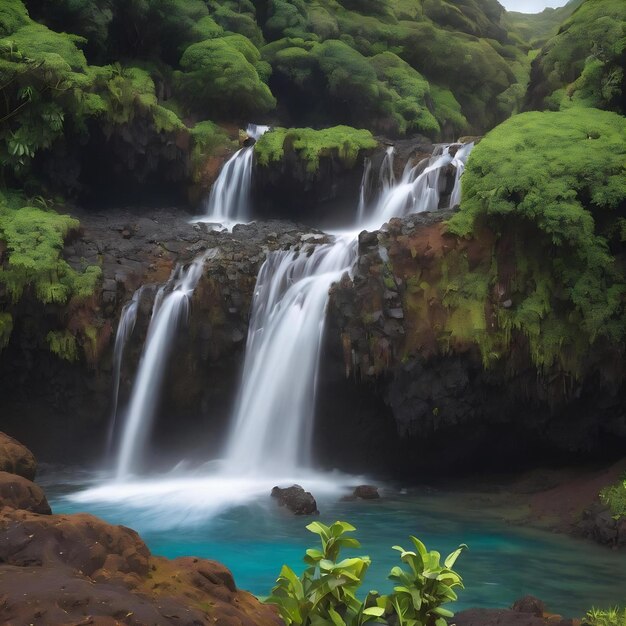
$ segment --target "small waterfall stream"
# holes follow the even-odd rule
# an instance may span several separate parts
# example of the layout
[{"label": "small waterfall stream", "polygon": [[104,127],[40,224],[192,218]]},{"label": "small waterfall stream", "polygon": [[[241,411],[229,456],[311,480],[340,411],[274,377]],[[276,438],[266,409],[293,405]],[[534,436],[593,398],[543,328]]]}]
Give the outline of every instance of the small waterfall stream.
[{"label": "small waterfall stream", "polygon": [[226,458],[225,470],[229,473],[291,473],[310,464],[310,444],[319,356],[324,329],[329,286],[350,269],[356,257],[356,241],[352,236],[338,237],[334,243],[308,246],[298,251],[291,250],[271,253],[261,268],[256,285],[248,336],[242,384]]},{"label": "small waterfall stream", "polygon": [[191,296],[201,276],[206,259],[215,255],[215,251],[211,250],[197,257],[187,268],[177,267],[164,290],[160,290],[156,297],[143,353],[139,366],[121,436],[121,442],[117,461],[116,474],[119,480],[136,470],[139,464],[144,445],[148,437],[169,355],[176,332],[181,324],[187,321]]},{"label": "small waterfall stream", "polygon": [[130,301],[125,304],[122,310],[116,334],[114,346],[113,365],[113,387],[111,416],[109,426],[106,449],[107,453],[110,453],[116,428],[119,394],[121,372],[126,345],[134,331],[140,299],[147,286],[143,285],[135,291]]},{"label": "small waterfall stream", "polygon": [[[243,223],[250,221],[250,192],[254,155],[254,145],[250,145],[239,150],[226,162],[212,188],[208,200],[205,215],[197,221],[219,224],[224,227],[230,229],[234,224]],[[246,131],[248,136],[256,141],[269,130],[268,126],[249,124]]]}]

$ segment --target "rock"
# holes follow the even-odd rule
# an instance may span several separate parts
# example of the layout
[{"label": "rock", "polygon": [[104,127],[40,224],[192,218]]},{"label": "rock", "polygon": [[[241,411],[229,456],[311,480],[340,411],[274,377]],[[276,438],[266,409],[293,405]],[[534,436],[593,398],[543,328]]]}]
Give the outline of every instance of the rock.
[{"label": "rock", "polygon": [[51,515],[51,509],[44,493],[40,487],[24,477],[6,472],[0,472],[0,506],[15,509],[19,509],[35,513],[47,515]]},{"label": "rock", "polygon": [[360,485],[354,488],[353,493],[354,497],[361,499],[367,500],[371,500],[380,498],[380,495],[376,486],[370,485]]},{"label": "rock", "polygon": [[576,525],[576,530],[585,537],[593,540],[599,543],[611,547],[620,548],[626,546],[626,519],[616,520],[607,506],[603,505],[598,502],[594,504],[583,512],[581,520]]},{"label": "rock", "polygon": [[531,595],[528,595],[515,601],[511,608],[512,610],[524,613],[534,614],[537,617],[543,617],[546,611],[545,603],[539,599]]},{"label": "rock", "polygon": [[469,609],[455,614],[452,622],[457,626],[545,626],[546,622],[541,618],[535,616],[528,613],[524,613],[508,609]]},{"label": "rock", "polygon": [[237,590],[230,571],[222,565],[213,561],[189,557],[172,560],[152,556],[137,533],[122,526],[113,526],[88,514],[46,516],[4,508],[0,513],[0,585],[3,601],[0,606],[0,622],[7,624],[92,624],[102,626],[121,624],[136,626],[154,625],[163,626],[213,626],[218,623],[228,626],[280,626],[280,621],[274,609],[261,603],[249,593]]},{"label": "rock", "polygon": [[271,496],[277,499],[280,506],[285,506],[296,515],[315,515],[319,514],[317,507],[316,501],[310,492],[306,492],[300,485],[294,485],[287,488],[281,488],[277,486],[272,489]]},{"label": "rock", "polygon": [[37,466],[35,458],[31,451],[19,442],[4,433],[0,432],[0,471],[19,475],[31,481],[35,478]]}]

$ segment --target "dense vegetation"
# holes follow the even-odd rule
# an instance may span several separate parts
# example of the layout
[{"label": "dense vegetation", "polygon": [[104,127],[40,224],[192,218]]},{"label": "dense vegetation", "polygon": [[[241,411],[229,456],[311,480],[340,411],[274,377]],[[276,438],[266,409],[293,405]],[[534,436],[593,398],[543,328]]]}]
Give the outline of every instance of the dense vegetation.
[{"label": "dense vegetation", "polygon": [[615,484],[604,488],[600,493],[600,498],[603,503],[609,507],[616,519],[626,518],[626,477],[624,477]]},{"label": "dense vegetation", "polygon": [[624,85],[624,68],[626,64],[626,4],[620,0],[588,0],[580,5],[560,28],[557,34],[548,41],[534,61],[527,99],[527,107],[532,108],[557,110],[579,105],[596,107],[623,113]]},{"label": "dense vegetation", "polygon": [[624,271],[626,231],[626,125],[623,117],[613,113],[583,108],[572,108],[562,112],[525,113],[514,117],[489,133],[472,153],[463,181],[463,207],[449,222],[450,231],[461,236],[478,235],[486,227],[495,233],[494,258],[488,273],[453,277],[463,285],[472,284],[472,288],[456,293],[454,305],[469,310],[484,310],[495,286],[500,285],[498,297],[512,302],[508,308],[497,306],[495,323],[488,330],[485,323],[467,329],[480,343],[484,359],[507,352],[517,332],[526,337],[533,362],[540,368],[549,368],[556,364],[562,370],[578,377],[592,345],[600,341],[613,346],[622,345],[626,337],[626,284]]}]

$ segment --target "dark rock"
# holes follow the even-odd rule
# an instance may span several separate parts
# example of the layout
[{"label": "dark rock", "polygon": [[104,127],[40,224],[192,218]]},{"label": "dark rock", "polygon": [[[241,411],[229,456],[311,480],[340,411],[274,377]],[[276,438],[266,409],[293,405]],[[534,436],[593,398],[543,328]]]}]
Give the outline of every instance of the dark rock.
[{"label": "dark rock", "polygon": [[28,448],[4,433],[0,432],[0,471],[19,475],[31,481],[35,478],[37,467],[37,463],[33,454]]},{"label": "dark rock", "polygon": [[361,499],[367,500],[371,500],[380,498],[380,495],[376,486],[370,485],[360,485],[354,488],[353,493],[354,497]]},{"label": "dark rock", "polygon": [[271,496],[277,499],[280,506],[284,506],[296,515],[315,515],[319,514],[317,507],[316,501],[310,492],[306,492],[300,485],[294,485],[287,488],[281,488],[277,486],[272,489]]},{"label": "dark rock", "polygon": [[626,519],[615,519],[615,517],[607,506],[597,502],[583,512],[581,520],[576,525],[576,531],[584,537],[591,539],[598,543],[611,547],[619,548],[626,547]]},{"label": "dark rock", "polygon": [[543,619],[530,614],[507,609],[469,609],[455,614],[451,622],[458,626],[546,626],[546,622]]},{"label": "dark rock", "polygon": [[21,476],[4,472],[0,472],[0,506],[29,511],[36,513],[47,515],[51,514],[51,510],[44,493],[40,487],[29,480]]},{"label": "dark rock", "polygon": [[539,599],[531,595],[528,595],[515,601],[511,608],[512,610],[524,613],[529,613],[534,615],[537,617],[543,617],[546,611],[545,603]]}]

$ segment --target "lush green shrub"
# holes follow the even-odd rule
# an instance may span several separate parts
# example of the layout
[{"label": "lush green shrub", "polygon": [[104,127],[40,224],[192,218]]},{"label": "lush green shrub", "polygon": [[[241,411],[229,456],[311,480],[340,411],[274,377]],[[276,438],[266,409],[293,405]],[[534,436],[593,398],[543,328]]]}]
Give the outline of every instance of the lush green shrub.
[{"label": "lush green shrub", "polygon": [[506,291],[512,302],[509,308],[498,307],[496,327],[484,335],[483,353],[509,349],[512,333],[519,332],[528,339],[533,362],[542,369],[555,365],[577,376],[590,346],[601,340],[617,345],[624,341],[626,332],[624,301],[626,287],[622,270],[613,256],[623,250],[624,232],[621,214],[626,200],[626,126],[623,117],[594,109],[571,109],[560,113],[527,113],[513,117],[489,133],[471,154],[463,180],[463,198],[461,210],[448,223],[450,231],[462,236],[470,236],[487,227],[499,238],[507,241],[507,258],[499,261],[516,269],[501,279],[495,262],[487,279],[489,285],[507,284]]},{"label": "lush green shrub", "polygon": [[620,0],[596,0],[583,3],[560,28],[558,34],[549,40],[533,63],[533,73],[529,91],[528,107],[557,109],[582,99],[582,104],[623,112],[622,87],[626,41],[625,33],[626,23],[626,4]]},{"label": "lush green shrub", "polygon": [[265,66],[256,67],[261,61],[259,52],[248,39],[239,35],[231,35],[220,38],[207,40],[188,46],[181,59],[181,65],[183,72],[179,74],[180,90],[190,108],[214,115],[231,117],[236,116],[249,117],[261,115],[274,108],[276,102],[268,86],[262,80],[258,70],[263,74],[266,70]]},{"label": "lush green shrub", "polygon": [[621,609],[618,607],[612,607],[611,609],[605,610],[594,608],[588,611],[582,623],[591,626],[626,626],[626,609]]},{"label": "lush green shrub", "polygon": [[315,130],[309,128],[299,129],[292,129],[276,128],[263,135],[255,144],[255,154],[259,165],[265,166],[272,162],[281,160],[286,149],[293,150],[307,163],[307,170],[312,173],[318,170],[320,157],[335,154],[349,167],[353,166],[361,150],[373,149],[377,146],[377,142],[369,131],[357,129],[345,126],[337,126],[331,128]]},{"label": "lush green shrub", "polygon": [[603,503],[609,506],[612,513],[616,518],[621,518],[626,517],[626,477],[614,484],[603,489],[600,493],[600,498]]},{"label": "lush green shrub", "polygon": [[440,553],[433,551],[427,551],[423,543],[414,537],[410,537],[415,549],[407,551],[397,545],[393,547],[400,552],[402,564],[408,565],[408,570],[400,566],[393,567],[389,576],[395,585],[391,594],[381,596],[372,590],[362,602],[356,597],[371,561],[368,556],[339,559],[342,548],[359,548],[359,541],[345,535],[356,529],[350,524],[338,521],[329,526],[314,521],[306,528],[320,537],[321,549],[307,549],[304,560],[308,566],[300,578],[290,567],[284,565],[267,602],[276,605],[287,626],[293,624],[306,626],[311,625],[357,626],[369,622],[406,624],[410,626],[446,626],[445,618],[454,615],[441,605],[457,599],[454,587],[463,587],[461,578],[452,568],[465,546],[460,547],[446,558],[444,564],[440,564]]}]

